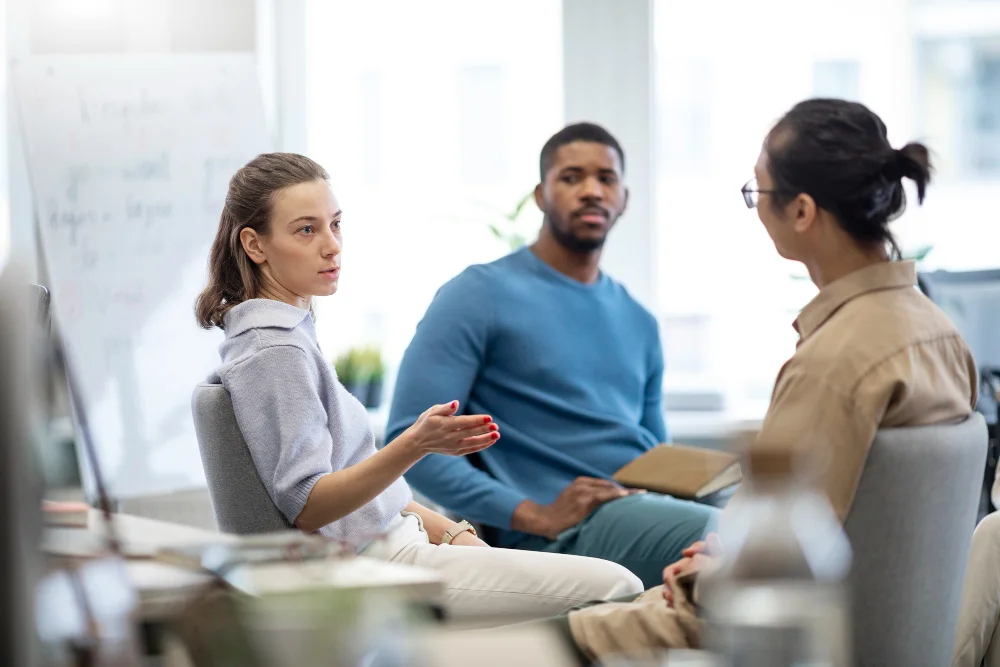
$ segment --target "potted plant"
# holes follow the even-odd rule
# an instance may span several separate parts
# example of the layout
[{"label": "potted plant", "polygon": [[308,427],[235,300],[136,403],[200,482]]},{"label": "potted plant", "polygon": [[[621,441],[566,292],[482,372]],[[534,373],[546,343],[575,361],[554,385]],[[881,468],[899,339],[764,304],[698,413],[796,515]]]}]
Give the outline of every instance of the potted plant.
[{"label": "potted plant", "polygon": [[364,366],[367,373],[367,387],[366,398],[363,402],[367,408],[374,409],[380,407],[382,400],[384,374],[385,370],[383,361],[379,349],[370,347],[363,351]]},{"label": "potted plant", "polygon": [[377,348],[368,346],[351,348],[335,360],[334,365],[338,378],[348,391],[354,396],[367,408],[378,408],[381,402],[384,376],[384,364],[380,352]]}]

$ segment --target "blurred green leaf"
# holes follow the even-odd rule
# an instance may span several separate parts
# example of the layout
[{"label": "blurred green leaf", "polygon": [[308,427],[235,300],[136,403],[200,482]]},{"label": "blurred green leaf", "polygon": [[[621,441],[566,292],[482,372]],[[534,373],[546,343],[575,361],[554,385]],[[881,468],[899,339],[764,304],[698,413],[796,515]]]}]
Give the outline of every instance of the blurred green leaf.
[{"label": "blurred green leaf", "polygon": [[360,347],[350,349],[336,358],[334,365],[337,375],[341,382],[346,385],[358,382],[363,382],[382,379],[384,375],[384,363],[379,349],[372,346]]},{"label": "blurred green leaf", "polygon": [[910,253],[903,253],[903,259],[913,260],[919,262],[925,259],[929,253],[933,250],[933,246],[929,245],[918,248],[915,252]]},{"label": "blurred green leaf", "polygon": [[518,219],[522,213],[526,205],[534,200],[534,189],[522,197],[517,203],[513,211],[508,217],[512,222]]},{"label": "blurred green leaf", "polygon": [[528,208],[528,204],[534,202],[534,188],[521,197],[510,211],[502,213],[490,207],[494,214],[496,220],[486,223],[492,234],[507,245],[510,250],[515,250],[526,245],[527,239],[518,226],[518,221]]},{"label": "blurred green leaf", "polygon": [[[918,248],[912,252],[906,253],[902,253],[902,259],[914,261],[918,263],[925,259],[933,249],[933,245],[926,245]],[[798,274],[790,274],[790,279],[797,281],[806,281],[811,280],[808,275]]]}]

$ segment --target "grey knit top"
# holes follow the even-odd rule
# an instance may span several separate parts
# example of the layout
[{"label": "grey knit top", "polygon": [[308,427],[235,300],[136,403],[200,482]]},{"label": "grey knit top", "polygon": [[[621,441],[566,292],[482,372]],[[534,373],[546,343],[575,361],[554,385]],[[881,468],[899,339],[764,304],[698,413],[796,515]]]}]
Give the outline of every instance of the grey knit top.
[{"label": "grey knit top", "polygon": [[[223,364],[208,380],[223,385],[231,397],[237,422],[249,449],[261,480],[275,504],[291,523],[298,517],[319,477],[355,464],[375,454],[374,438],[366,409],[338,381],[335,371],[318,346],[314,325],[310,312],[272,299],[252,299],[234,306],[224,317],[226,339],[219,348]],[[413,498],[408,485],[401,477],[379,496],[351,514],[320,529],[322,535],[361,546],[380,534]]]}]

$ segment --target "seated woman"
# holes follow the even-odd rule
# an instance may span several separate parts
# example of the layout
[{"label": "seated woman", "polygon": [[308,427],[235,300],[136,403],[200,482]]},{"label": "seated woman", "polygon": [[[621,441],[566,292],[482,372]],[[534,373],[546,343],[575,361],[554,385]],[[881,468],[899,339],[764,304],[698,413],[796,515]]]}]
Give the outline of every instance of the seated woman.
[{"label": "seated woman", "polygon": [[377,452],[365,408],[345,390],[317,344],[311,309],[312,298],[337,292],[342,256],[341,211],[322,166],[296,154],[267,154],[256,157],[233,176],[210,255],[208,284],[196,303],[198,324],[226,331],[220,350],[222,364],[211,380],[222,384],[231,396],[236,418],[261,479],[277,508],[298,528],[352,544],[363,555],[440,570],[448,587],[444,605],[456,617],[542,616],[559,613],[584,601],[638,593],[642,588],[638,579],[623,567],[607,561],[573,556],[487,548],[466,522],[457,523],[416,503],[402,475],[429,452],[460,456],[483,450],[500,437],[489,415],[456,416],[458,402],[430,407],[402,436]]},{"label": "seated woman", "polygon": [[[918,426],[961,420],[971,413],[977,397],[977,370],[970,351],[949,319],[915,288],[915,262],[903,261],[888,225],[906,206],[902,178],[913,179],[921,203],[931,176],[927,147],[915,142],[894,150],[882,119],[859,103],[817,98],[799,104],[789,111],[766,136],[752,179],[741,190],[747,207],[754,208],[780,256],[803,263],[820,292],[800,313],[794,324],[800,338],[793,356],[779,372],[769,408],[754,446],[785,446],[817,452],[826,464],[821,484],[841,521],[847,517],[875,434],[880,428]],[[672,609],[678,576],[699,570],[710,556],[712,540],[692,545],[685,558],[664,570],[663,598],[651,590],[633,604],[603,605],[568,615],[575,641],[587,655],[684,645],[693,641],[692,608],[684,598]]]}]

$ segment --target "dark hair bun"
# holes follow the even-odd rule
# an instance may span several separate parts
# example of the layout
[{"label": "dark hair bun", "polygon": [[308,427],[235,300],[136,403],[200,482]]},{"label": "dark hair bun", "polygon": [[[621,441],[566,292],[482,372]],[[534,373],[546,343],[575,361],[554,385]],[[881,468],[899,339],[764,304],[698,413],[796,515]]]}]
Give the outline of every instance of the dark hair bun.
[{"label": "dark hair bun", "polygon": [[898,167],[899,176],[913,180],[916,184],[918,196],[918,203],[923,203],[927,186],[930,182],[932,169],[930,161],[929,149],[922,143],[912,142],[907,144],[901,149],[895,151],[896,162]]},{"label": "dark hair bun", "polygon": [[931,176],[929,150],[921,143],[910,143],[895,151],[888,142],[886,126],[878,116],[862,104],[834,99],[812,99],[797,104],[773,128],[764,144],[768,155],[768,169],[777,193],[770,198],[772,205],[781,207],[801,192],[810,195],[819,207],[831,212],[845,231],[859,244],[887,244],[899,255],[898,247],[888,227],[888,223],[905,211],[906,198],[901,179],[910,178],[916,183],[919,203],[923,202]]}]

